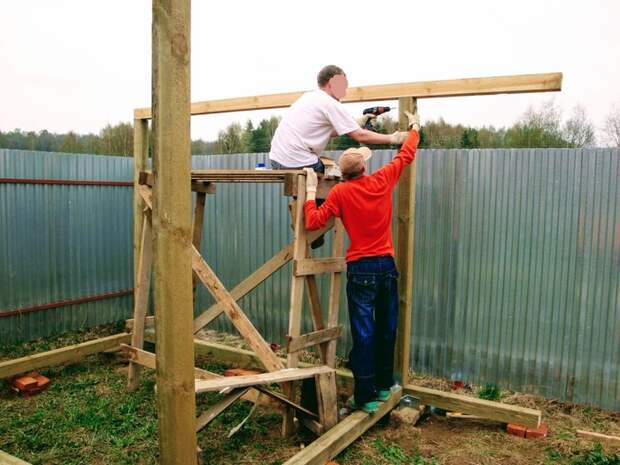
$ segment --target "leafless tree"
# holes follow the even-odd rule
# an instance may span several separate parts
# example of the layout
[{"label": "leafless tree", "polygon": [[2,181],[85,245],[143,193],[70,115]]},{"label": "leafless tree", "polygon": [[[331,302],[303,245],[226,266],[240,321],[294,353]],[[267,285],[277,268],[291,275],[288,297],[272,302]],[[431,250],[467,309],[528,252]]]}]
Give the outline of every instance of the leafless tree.
[{"label": "leafless tree", "polygon": [[570,146],[580,148],[587,147],[591,147],[595,145],[595,137],[594,126],[589,118],[585,109],[582,105],[578,105],[573,108],[572,116],[565,122],[563,130],[563,136]]},{"label": "leafless tree", "polygon": [[607,139],[608,144],[613,147],[620,147],[620,105],[613,105],[612,109],[605,119],[603,130]]}]

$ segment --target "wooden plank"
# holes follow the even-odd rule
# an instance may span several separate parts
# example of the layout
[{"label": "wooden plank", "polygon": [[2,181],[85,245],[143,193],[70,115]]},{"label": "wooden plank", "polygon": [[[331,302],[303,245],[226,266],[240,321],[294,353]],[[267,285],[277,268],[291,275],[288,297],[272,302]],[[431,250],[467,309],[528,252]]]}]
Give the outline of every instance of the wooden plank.
[{"label": "wooden plank", "polygon": [[226,409],[246,393],[251,388],[238,388],[227,394],[216,404],[211,407],[197,418],[196,423],[196,430],[197,432],[201,430]]},{"label": "wooden plank", "polygon": [[257,353],[267,370],[274,371],[284,368],[283,364],[262,337],[215,274],[202,257],[195,247],[192,247],[192,268],[197,274],[202,282],[217,301],[222,303],[225,312],[239,333],[253,350]]},{"label": "wooden plank", "polygon": [[[307,241],[303,208],[306,196],[305,177],[298,176],[298,184],[296,206],[293,210],[295,213],[293,259],[298,260],[305,258],[307,249]],[[290,297],[289,322],[288,335],[294,338],[300,336],[301,328],[301,320],[303,305],[304,283],[304,278],[300,277],[292,276],[292,281]],[[294,433],[294,410],[288,408],[283,418],[282,433],[286,438]],[[293,401],[297,401],[296,385],[293,383],[289,383],[283,386],[284,394]],[[294,368],[298,366],[298,352],[287,353],[287,368]]]},{"label": "wooden plank", "polygon": [[[134,295],[134,328],[132,334],[131,346],[138,348],[142,348],[144,343],[144,338],[145,320],[147,315],[151,276],[152,262],[152,236],[151,215],[150,210],[144,212],[143,219],[142,239],[140,249],[140,259],[138,265],[137,282],[136,280]],[[140,366],[130,362],[128,369],[128,390],[133,391],[138,387],[140,379]]]},{"label": "wooden plank", "polygon": [[346,263],[344,257],[332,257],[328,258],[306,258],[298,260],[294,260],[293,265],[293,272],[295,276],[315,275],[317,274],[326,273],[341,272],[346,270]]},{"label": "wooden plank", "polygon": [[45,352],[27,356],[16,359],[0,362],[0,379],[11,377],[15,375],[42,368],[66,364],[74,363],[89,355],[116,348],[122,343],[130,343],[132,334],[124,333],[114,335],[105,337]]},{"label": "wooden plank", "polygon": [[[415,225],[416,162],[415,158],[411,165],[405,168],[398,183],[397,208],[396,257],[396,266],[400,273],[400,277],[398,281],[398,320],[394,366],[394,376],[397,382],[403,386],[408,383],[412,315],[414,239]],[[417,102],[411,98],[400,98],[399,103],[399,127],[402,131],[408,128],[408,119],[404,112],[408,111],[414,114],[417,110]]]},{"label": "wooden plank", "polygon": [[287,461],[282,465],[323,465],[328,461],[336,456],[363,434],[397,405],[401,398],[402,388],[392,393],[391,397],[385,402],[380,403],[378,411],[374,414],[370,415],[362,411],[356,411],[343,419],[335,426]]},{"label": "wooden plank", "polygon": [[[331,274],[330,283],[330,289],[328,299],[328,308],[327,327],[334,327],[338,325],[339,315],[340,293],[341,289],[342,275],[339,271]],[[332,256],[341,256],[344,251],[344,245],[345,231],[343,223],[340,219],[336,219],[332,241]],[[333,340],[327,343],[325,363],[331,367],[336,367],[336,358],[337,340]]]},{"label": "wooden plank", "polygon": [[[134,163],[134,187],[138,185],[140,173],[147,168],[148,154],[148,120],[136,119],[134,122],[134,145],[133,149]],[[134,238],[133,242],[134,262],[134,282],[138,281],[138,273],[142,235],[142,213],[145,207],[144,201],[138,191],[134,188],[133,197],[133,206]]]},{"label": "wooden plank", "polygon": [[144,202],[145,206],[146,207],[152,210],[152,190],[150,187],[143,185],[138,185],[137,189],[140,195]]},{"label": "wooden plank", "polygon": [[[539,74],[530,74],[445,80],[424,81],[370,86],[350,87],[342,103],[365,102],[385,100],[394,100],[401,97],[432,98],[477,95],[490,95],[506,93],[523,93],[561,91],[562,73],[541,73]],[[243,97],[195,102],[191,104],[190,111],[191,115],[232,112],[249,110],[283,108],[288,107],[302,95],[304,91],[257,96]],[[134,109],[134,118],[147,119],[151,117],[151,110],[147,108]]]},{"label": "wooden plank", "polygon": [[446,410],[460,412],[477,416],[488,419],[506,423],[514,423],[526,426],[532,428],[539,428],[542,415],[540,411],[532,409],[455,394],[409,384],[404,386],[404,393],[408,394],[420,399],[421,403],[441,408]]},{"label": "wooden plank", "polygon": [[577,430],[577,436],[588,439],[610,444],[616,444],[616,445],[620,444],[620,436],[614,436],[593,432],[582,430]]},{"label": "wooden plank", "polygon": [[342,327],[339,326],[316,331],[296,337],[288,337],[287,352],[288,353],[296,352],[303,349],[338,338],[342,335]]},{"label": "wooden plank", "polygon": [[[156,368],[156,354],[130,346],[131,345],[121,344],[120,348],[130,361],[139,364],[144,367],[155,370]],[[202,379],[206,380],[220,378],[223,376],[195,367],[194,372],[195,379]]]},{"label": "wooden plank", "polygon": [[317,420],[303,417],[299,419],[300,423],[309,430],[317,436],[321,436],[324,432],[324,428],[322,424]]},{"label": "wooden plank", "polygon": [[31,464],[25,461],[20,459],[0,450],[0,465],[31,465]]},{"label": "wooden plank", "polygon": [[320,422],[323,425],[324,431],[328,431],[338,423],[338,405],[336,379],[335,371],[332,372],[318,375],[315,376],[317,402]]},{"label": "wooden plank", "polygon": [[332,373],[334,369],[324,366],[319,367],[299,368],[286,368],[278,371],[251,375],[235,376],[209,380],[198,380],[195,384],[195,389],[196,393],[212,391],[219,391],[225,388],[233,388],[262,385],[267,385],[309,378],[319,374]]},{"label": "wooden plank", "polygon": [[[471,397],[418,386],[409,383],[405,388],[404,393],[419,398],[423,404],[430,405],[446,409],[479,416],[488,419],[503,422],[518,423],[529,427],[536,428],[542,416],[541,411],[511,405],[498,402],[488,401]],[[217,361],[247,368],[261,368],[262,364],[256,354],[251,351],[232,347],[221,344],[194,339],[196,354],[208,357]],[[349,393],[353,391],[353,375],[349,369],[336,369],[338,387]],[[147,331],[145,340],[154,341],[152,333]],[[299,367],[311,367],[308,363],[300,362]]]},{"label": "wooden plank", "polygon": [[[204,181],[196,180],[192,180],[190,187],[192,191],[207,194],[216,194],[216,185],[213,183]],[[155,177],[151,171],[143,171],[139,173],[138,182],[139,184],[144,185],[151,187],[155,186]]]},{"label": "wooden plank", "polygon": [[153,169],[158,175],[153,191],[153,259],[154,297],[156,322],[157,358],[156,380],[157,384],[157,411],[159,438],[159,464],[164,465],[182,464],[193,465],[197,463],[195,422],[196,416],[194,385],[194,354],[191,336],[193,319],[191,251],[188,246],[191,242],[191,198],[189,190],[191,163],[190,117],[188,110],[191,101],[190,80],[190,18],[191,0],[152,0],[152,53]]}]

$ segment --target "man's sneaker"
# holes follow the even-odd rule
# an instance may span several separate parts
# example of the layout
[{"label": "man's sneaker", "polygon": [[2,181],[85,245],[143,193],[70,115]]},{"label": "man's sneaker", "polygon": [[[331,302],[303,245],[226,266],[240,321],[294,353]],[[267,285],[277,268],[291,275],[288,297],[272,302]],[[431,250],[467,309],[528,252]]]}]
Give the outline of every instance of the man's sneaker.
[{"label": "man's sneaker", "polygon": [[353,396],[348,400],[347,405],[351,410],[361,410],[369,414],[372,414],[378,411],[379,406],[377,401],[371,401],[358,405],[355,401]]},{"label": "man's sneaker", "polygon": [[392,393],[390,389],[387,389],[383,390],[379,390],[377,395],[377,399],[379,402],[383,402],[387,401],[390,397]]}]

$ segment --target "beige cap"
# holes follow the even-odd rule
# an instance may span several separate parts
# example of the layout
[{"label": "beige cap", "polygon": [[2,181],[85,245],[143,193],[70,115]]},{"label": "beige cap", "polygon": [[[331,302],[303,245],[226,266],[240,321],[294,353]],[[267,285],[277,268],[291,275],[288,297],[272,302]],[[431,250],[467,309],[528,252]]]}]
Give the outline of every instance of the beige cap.
[{"label": "beige cap", "polygon": [[367,147],[361,147],[357,148],[349,148],[343,152],[339,160],[339,167],[343,175],[359,172],[362,168],[363,162],[371,158],[372,154],[371,150]]}]

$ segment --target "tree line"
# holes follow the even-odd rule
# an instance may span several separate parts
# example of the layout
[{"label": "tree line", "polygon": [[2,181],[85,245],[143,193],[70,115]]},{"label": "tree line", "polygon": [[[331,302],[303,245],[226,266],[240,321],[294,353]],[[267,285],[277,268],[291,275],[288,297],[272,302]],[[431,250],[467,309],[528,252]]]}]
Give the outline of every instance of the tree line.
[{"label": "tree line", "polygon": [[[595,127],[582,106],[576,106],[567,119],[563,120],[562,112],[553,99],[537,108],[530,107],[512,126],[499,128],[488,126],[479,128],[449,123],[442,118],[426,121],[420,131],[420,148],[577,148],[601,145],[620,148],[620,106],[613,106],[601,130],[604,140],[596,141]],[[18,129],[7,132],[0,131],[0,148],[58,152],[129,156],[133,154],[133,126],[126,121],[115,125],[108,124],[97,134],[80,135],[72,131],[65,134],[50,133],[46,130],[25,132]],[[201,139],[192,140],[191,150],[194,155],[249,153],[263,153],[269,151],[272,138],[280,120],[277,116],[259,121],[256,127],[250,119],[244,125],[235,122],[219,132],[216,140],[208,141]],[[378,119],[376,131],[387,134],[397,130],[397,122],[387,114]],[[326,150],[341,150],[358,144],[346,135],[332,139]],[[375,146],[372,148],[390,148],[390,146]]]}]

